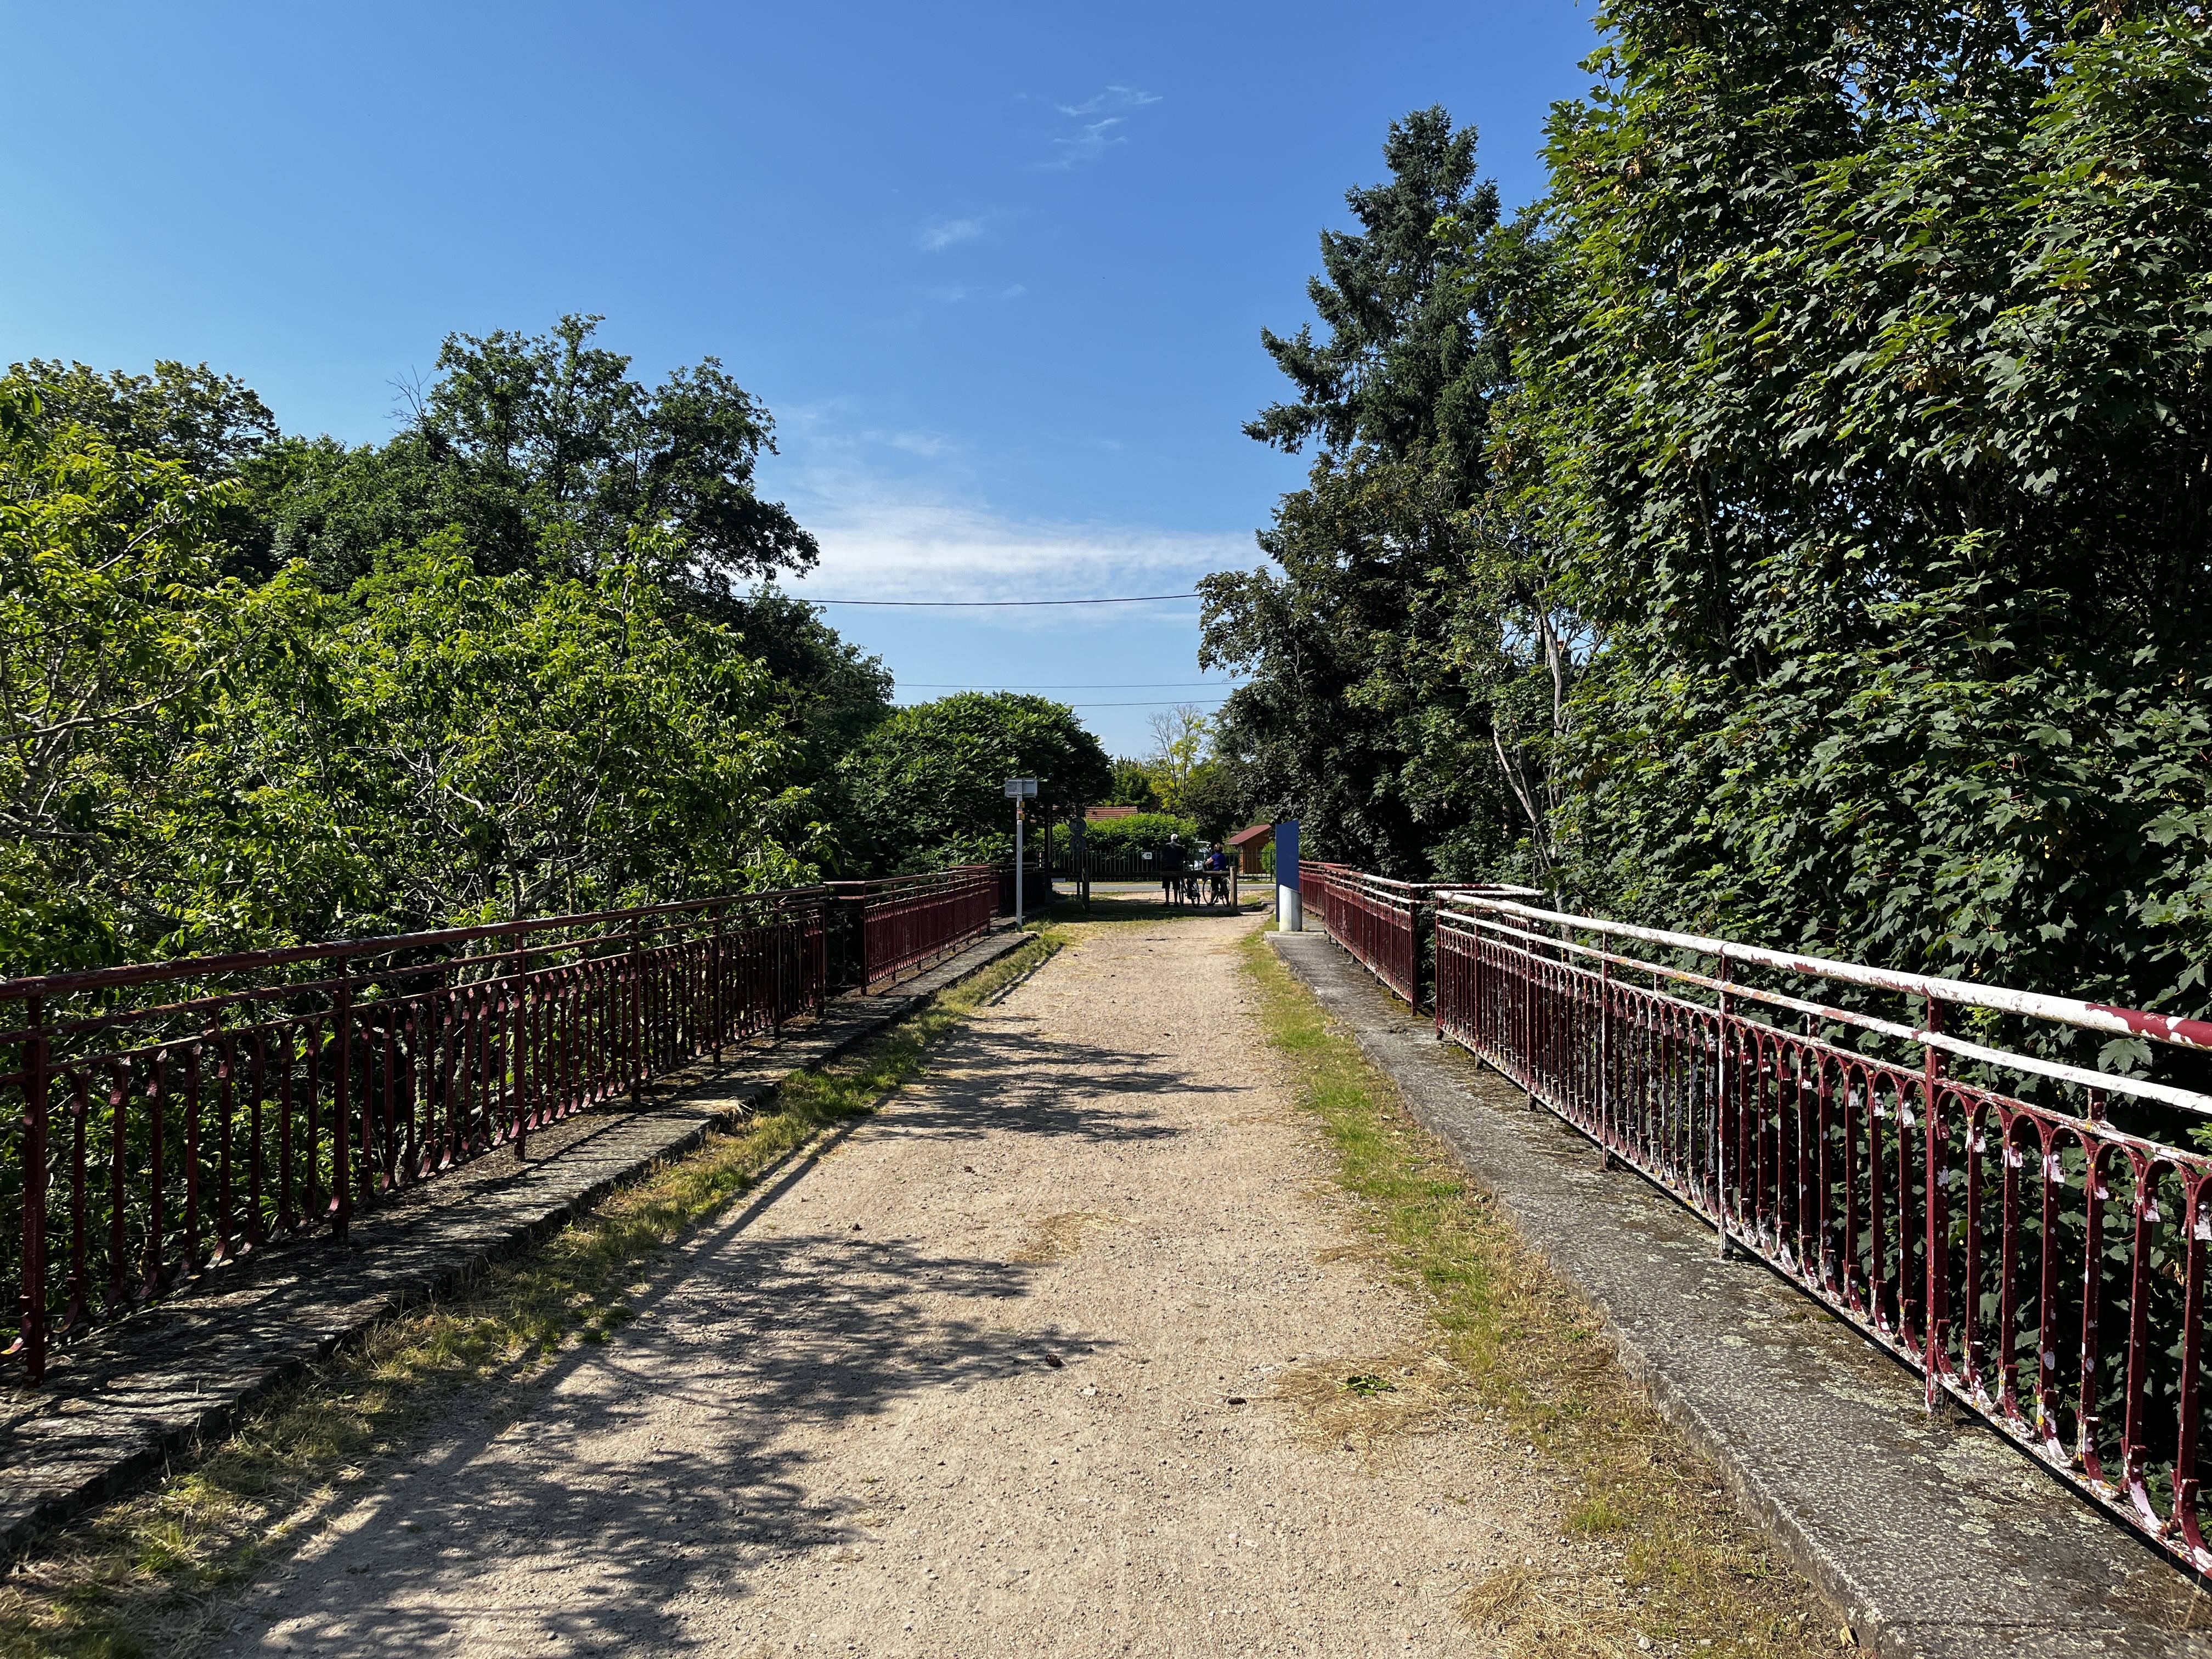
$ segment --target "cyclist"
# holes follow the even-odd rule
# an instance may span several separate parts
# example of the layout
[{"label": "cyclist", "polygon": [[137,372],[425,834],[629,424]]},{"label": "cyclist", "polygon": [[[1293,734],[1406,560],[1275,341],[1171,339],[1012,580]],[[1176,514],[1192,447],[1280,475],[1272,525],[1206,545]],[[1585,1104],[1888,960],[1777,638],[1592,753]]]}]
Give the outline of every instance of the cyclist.
[{"label": "cyclist", "polygon": [[1230,902],[1229,860],[1222,842],[1217,842],[1212,843],[1204,860],[1203,867],[1210,878],[1209,905],[1218,903],[1226,906]]}]

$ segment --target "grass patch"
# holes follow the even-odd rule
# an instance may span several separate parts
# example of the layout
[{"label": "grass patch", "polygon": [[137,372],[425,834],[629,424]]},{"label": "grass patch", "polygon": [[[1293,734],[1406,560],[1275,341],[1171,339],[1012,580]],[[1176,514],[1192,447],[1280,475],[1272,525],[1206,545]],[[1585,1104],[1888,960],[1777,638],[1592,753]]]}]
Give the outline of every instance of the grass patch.
[{"label": "grass patch", "polygon": [[[1634,1653],[1639,1632],[1666,1650],[1767,1659],[1834,1644],[1826,1607],[1789,1567],[1776,1561],[1724,1497],[1713,1466],[1673,1431],[1614,1361],[1595,1309],[1537,1260],[1497,1206],[1405,1109],[1392,1084],[1329,1019],[1257,930],[1242,945],[1267,1038],[1287,1062],[1296,1097],[1318,1121],[1334,1156],[1338,1184],[1352,1197],[1386,1271],[1419,1295],[1468,1411],[1497,1417],[1569,1498],[1558,1520],[1563,1537],[1613,1557],[1603,1596],[1581,1594],[1575,1583],[1517,1568],[1474,1586],[1461,1612],[1504,1653]],[[1335,1374],[1346,1396],[1382,1380]]]},{"label": "grass patch", "polygon": [[928,1054],[990,996],[1060,950],[1064,938],[1048,926],[1020,949],[823,1069],[792,1073],[766,1109],[610,1199],[535,1250],[496,1266],[463,1293],[385,1323],[268,1402],[230,1437],[182,1460],[155,1487],[107,1505],[69,1527],[0,1581],[0,1654],[6,1659],[120,1659],[191,1655],[211,1647],[228,1615],[226,1592],[297,1547],[337,1504],[377,1481],[428,1425],[459,1403],[500,1423],[527,1410],[534,1383],[575,1344],[605,1344],[638,1315],[629,1300],[647,1290],[659,1252],[742,1198],[773,1168],[820,1136],[872,1111],[884,1097],[926,1071]]}]

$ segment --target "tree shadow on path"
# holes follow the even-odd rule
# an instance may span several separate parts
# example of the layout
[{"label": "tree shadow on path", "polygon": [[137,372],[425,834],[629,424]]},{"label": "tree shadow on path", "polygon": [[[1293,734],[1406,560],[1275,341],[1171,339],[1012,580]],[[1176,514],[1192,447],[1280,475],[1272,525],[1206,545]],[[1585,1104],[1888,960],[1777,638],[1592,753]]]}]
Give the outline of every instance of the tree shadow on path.
[{"label": "tree shadow on path", "polygon": [[[1007,1309],[1031,1291],[1036,1267],[873,1236],[819,1161],[826,1147],[646,1266],[628,1304],[640,1316],[608,1345],[575,1349],[497,1421],[456,1425],[343,1516],[343,1535],[255,1595],[223,1650],[344,1654],[681,1652],[721,1646],[752,1569],[774,1557],[854,1545],[868,1534],[858,1515],[880,1498],[826,1492],[813,1481],[825,1438],[890,1431],[902,1404],[1031,1371],[1043,1376],[1107,1345]],[[1143,1144],[1181,1133],[1160,1109],[1170,1097],[1243,1092],[1189,1081],[1152,1055],[1116,1053],[988,1023],[958,1035],[871,1132],[939,1141],[1002,1135]],[[804,1231],[769,1233],[757,1224],[770,1214]]]}]

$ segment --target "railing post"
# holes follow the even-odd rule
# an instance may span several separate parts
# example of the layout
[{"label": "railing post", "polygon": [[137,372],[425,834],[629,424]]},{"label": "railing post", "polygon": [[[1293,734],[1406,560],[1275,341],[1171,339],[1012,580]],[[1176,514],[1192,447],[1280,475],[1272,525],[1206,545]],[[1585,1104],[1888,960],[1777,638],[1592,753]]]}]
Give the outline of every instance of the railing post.
[{"label": "railing post", "polygon": [[539,1003],[533,994],[530,934],[526,931],[516,933],[518,945],[515,975],[518,1040],[514,1069],[515,1113],[513,1136],[515,1158],[519,1164],[526,1158],[527,1135],[532,1109],[532,1086],[543,1087],[545,1060],[546,1034],[539,1029],[545,1022]]},{"label": "railing post", "polygon": [[30,1380],[41,1381],[46,1369],[47,1331],[46,1281],[46,1216],[47,1199],[47,1106],[49,1052],[41,1000],[33,998],[27,1002],[27,1028],[24,1042],[23,1192],[20,1344]]},{"label": "railing post", "polygon": [[631,917],[629,926],[629,939],[627,956],[629,963],[630,1021],[630,1079],[628,1092],[634,1103],[641,1097],[644,1084],[643,1014],[644,991],[641,947],[641,918]]},{"label": "railing post", "polygon": [[1601,1172],[1611,1170],[1616,1162],[1609,1139],[1613,1124],[1610,1087],[1610,1059],[1611,992],[1609,954],[1601,942],[1600,957],[1596,1095],[1597,1119],[1600,1129]]},{"label": "railing post", "polygon": [[1719,951],[1717,977],[1720,982],[1717,1024],[1716,1092],[1711,1115],[1716,1146],[1716,1213],[1718,1260],[1730,1260],[1731,1248],[1728,1223],[1728,1107],[1732,1076],[1729,1024],[1732,1012],[1729,959],[1724,945]]},{"label": "railing post", "polygon": [[340,982],[333,1024],[333,1044],[336,1053],[337,1073],[334,1085],[332,1195],[331,1211],[335,1237],[345,1239],[352,1208],[349,1149],[350,1119],[351,1000],[352,982],[349,975]]},{"label": "railing post", "polygon": [[[1923,1178],[1926,1202],[1923,1297],[1925,1410],[1932,1414],[1936,1406],[1948,1331],[1948,1217],[1940,1182],[1942,1142],[1938,1122],[1938,1099],[1944,1072],[1942,1053],[1933,1043],[1923,1044]],[[1926,1000],[1926,1030],[1933,1036],[1943,1030],[1943,1003],[1930,994]],[[2086,1190],[2094,1193],[2095,1182],[2093,1166]],[[2039,1353],[2039,1370],[2049,1367]]]}]

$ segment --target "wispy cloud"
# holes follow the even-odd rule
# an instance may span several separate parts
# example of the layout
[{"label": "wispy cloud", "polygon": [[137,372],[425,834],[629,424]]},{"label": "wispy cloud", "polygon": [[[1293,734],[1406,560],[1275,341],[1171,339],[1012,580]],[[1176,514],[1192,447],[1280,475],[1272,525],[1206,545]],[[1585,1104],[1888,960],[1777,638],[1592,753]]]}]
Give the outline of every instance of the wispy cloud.
[{"label": "wispy cloud", "polygon": [[974,300],[1010,301],[1024,297],[1028,291],[1024,284],[1017,283],[996,289],[972,285],[939,285],[923,290],[927,298],[941,304],[957,304]]},{"label": "wispy cloud", "polygon": [[1052,137],[1053,158],[1036,164],[1042,170],[1070,170],[1079,165],[1099,159],[1109,149],[1127,143],[1127,136],[1115,130],[1127,125],[1127,112],[1162,101],[1160,97],[1133,88],[1115,85],[1077,103],[1054,103],[1055,110],[1079,123],[1075,132]]},{"label": "wispy cloud", "polygon": [[917,246],[924,252],[938,252],[959,243],[981,237],[984,234],[985,223],[981,217],[939,218],[927,222],[916,235]]},{"label": "wispy cloud", "polygon": [[1097,160],[1108,148],[1127,143],[1126,135],[1113,134],[1109,130],[1122,124],[1121,118],[1110,118],[1087,125],[1074,137],[1056,137],[1050,141],[1059,153],[1052,161],[1038,164],[1043,168],[1060,170],[1071,169],[1080,163]]},{"label": "wispy cloud", "polygon": [[[1007,513],[991,507],[973,447],[943,431],[871,425],[852,400],[836,399],[785,411],[782,449],[763,481],[817,537],[823,553],[819,568],[790,586],[794,594],[874,599],[961,599],[1071,598],[1190,592],[1199,576],[1218,569],[1249,568],[1264,562],[1249,532],[1213,532],[1115,522],[1071,522]],[[1197,605],[1187,604],[980,611],[959,615],[1010,627],[1194,623]]]},{"label": "wispy cloud", "polygon": [[[1000,515],[983,507],[874,493],[803,515],[823,550],[819,569],[793,587],[802,598],[811,592],[847,598],[957,599],[1074,598],[1189,591],[1196,578],[1212,570],[1248,566],[1257,562],[1249,534],[1212,534],[1139,526],[1030,520]],[[1075,614],[1091,620],[1188,620],[1195,607],[1186,605],[1124,611],[1121,607],[1076,608]],[[1068,614],[977,613],[992,620],[1034,623]]]},{"label": "wispy cloud", "polygon": [[864,438],[916,456],[934,459],[960,453],[965,447],[960,441],[948,434],[933,431],[897,430],[894,431],[870,431],[863,434]]},{"label": "wispy cloud", "polygon": [[1137,108],[1162,101],[1159,96],[1123,86],[1110,85],[1103,91],[1078,104],[1058,104],[1054,106],[1063,113],[1076,118],[1102,113],[1107,111]]}]

